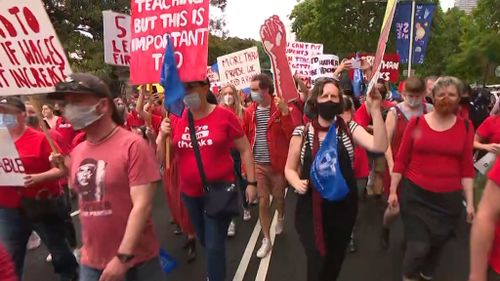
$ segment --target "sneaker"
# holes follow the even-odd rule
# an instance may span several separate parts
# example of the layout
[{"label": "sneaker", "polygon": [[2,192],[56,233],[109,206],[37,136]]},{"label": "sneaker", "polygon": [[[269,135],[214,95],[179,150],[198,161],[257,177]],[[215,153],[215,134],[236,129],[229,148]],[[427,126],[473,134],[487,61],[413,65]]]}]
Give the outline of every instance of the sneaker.
[{"label": "sneaker", "polygon": [[279,235],[283,233],[284,229],[284,218],[279,218],[278,217],[277,222],[275,229],[276,235]]},{"label": "sneaker", "polygon": [[430,276],[426,276],[425,274],[421,273],[420,274],[420,278],[425,281],[430,281],[434,279]]},{"label": "sneaker", "polygon": [[257,197],[253,202],[250,203],[253,205],[258,205],[259,201]]},{"label": "sneaker", "polygon": [[46,259],[46,262],[52,262],[52,255],[49,253]]},{"label": "sneaker", "polygon": [[234,237],[236,234],[236,227],[234,221],[231,221],[231,222],[228,228],[227,232],[227,236],[230,237]]},{"label": "sneaker", "polygon": [[243,214],[243,221],[250,221],[251,219],[251,214],[250,210],[244,209]]},{"label": "sneaker", "polygon": [[74,249],[73,251],[73,255],[74,255],[78,263],[80,261],[81,253],[80,254],[80,249]]},{"label": "sneaker", "polygon": [[357,248],[355,238],[353,237],[351,237],[348,249],[349,251],[349,253],[355,253],[357,252]]},{"label": "sneaker", "polygon": [[262,241],[262,244],[260,248],[257,252],[257,257],[263,259],[261,258],[265,258],[271,250],[272,248],[271,242],[268,238],[264,238]]},{"label": "sneaker", "polygon": [[41,245],[41,240],[37,233],[36,232],[32,232],[31,236],[29,238],[27,245],[27,249],[29,250],[33,250],[37,248]]}]

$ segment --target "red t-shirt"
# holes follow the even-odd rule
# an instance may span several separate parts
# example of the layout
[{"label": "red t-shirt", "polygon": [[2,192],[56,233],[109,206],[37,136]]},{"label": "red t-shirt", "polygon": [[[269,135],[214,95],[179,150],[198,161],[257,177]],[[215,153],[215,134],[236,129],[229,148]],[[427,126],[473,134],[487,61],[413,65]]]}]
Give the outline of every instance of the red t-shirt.
[{"label": "red t-shirt", "polygon": [[430,191],[440,193],[456,191],[462,189],[461,178],[474,178],[473,157],[473,143],[474,131],[471,122],[467,121],[469,125],[468,133],[464,120],[458,117],[454,125],[448,130],[441,132],[437,132],[430,128],[424,116],[421,116],[417,125],[416,122],[417,118],[413,118],[409,123],[405,131],[401,145],[396,157],[394,172],[403,174],[407,178],[422,188]]},{"label": "red t-shirt", "polygon": [[486,140],[489,143],[500,143],[500,115],[496,115],[494,116],[490,116],[486,119],[483,122],[478,128],[476,133],[482,138]]},{"label": "red t-shirt", "polygon": [[10,256],[4,247],[0,243],[0,280],[5,281],[16,281],[18,280],[17,275],[15,271],[15,268]]},{"label": "red t-shirt", "polygon": [[[490,265],[494,270],[496,272],[500,275],[500,222],[498,222],[497,225],[495,234],[495,238],[493,243],[493,247],[490,256]],[[488,175],[489,179],[494,182],[495,182],[497,186],[500,186],[500,159],[496,161],[496,162],[490,171]]]},{"label": "red t-shirt", "polygon": [[[370,114],[368,112],[366,107],[366,103],[363,103],[358,109],[355,113],[355,114],[353,118],[355,122],[356,122],[364,128],[366,129],[368,125],[372,124],[372,118]],[[383,111],[388,109],[396,105],[396,103],[387,100],[383,100],[381,103],[381,110]]]},{"label": "red t-shirt", "polygon": [[[28,127],[22,136],[14,143],[19,155],[24,168],[25,174],[37,174],[45,172],[53,168],[49,160],[49,157],[52,151],[48,142],[43,133]],[[6,208],[19,208],[21,196],[29,198],[35,198],[41,191],[46,189],[51,195],[56,196],[60,195],[60,189],[58,184],[58,180],[53,180],[28,187],[30,188],[16,187],[0,187],[0,206]],[[46,194],[40,196],[46,196]]]},{"label": "red t-shirt", "polygon": [[[199,120],[195,120],[196,135],[198,140],[205,173],[208,181],[225,181],[230,182],[234,181],[233,161],[231,155],[230,150],[235,140],[244,136],[244,132],[240,122],[233,112],[218,106],[208,116]],[[189,131],[187,110],[181,118],[172,119],[173,136],[172,137],[175,155],[179,160],[179,168],[181,187],[181,191],[189,196],[198,197],[203,195],[203,191],[200,174],[197,168],[197,164],[192,145]]]},{"label": "red t-shirt", "polygon": [[140,118],[136,110],[134,108],[128,115],[125,123],[128,128],[132,128],[139,127],[145,125],[145,121]]},{"label": "red t-shirt", "polygon": [[62,142],[68,145],[69,150],[73,149],[72,141],[76,136],[78,133],[78,131],[75,131],[72,126],[68,121],[61,117],[57,120],[55,129],[62,137]]},{"label": "red t-shirt", "polygon": [[[122,128],[118,128],[109,138],[98,144],[92,144],[86,141],[82,143],[74,149],[71,155],[70,176],[70,187],[79,193],[80,218],[82,229],[82,239],[83,243],[81,264],[98,269],[104,269],[107,263],[116,255],[124,234],[133,203],[130,194],[131,187],[157,182],[160,178],[160,170],[153,151],[143,139],[133,133]],[[135,255],[133,263],[138,264],[158,256],[159,245],[151,219],[149,219],[141,235],[135,251],[131,254]]]}]

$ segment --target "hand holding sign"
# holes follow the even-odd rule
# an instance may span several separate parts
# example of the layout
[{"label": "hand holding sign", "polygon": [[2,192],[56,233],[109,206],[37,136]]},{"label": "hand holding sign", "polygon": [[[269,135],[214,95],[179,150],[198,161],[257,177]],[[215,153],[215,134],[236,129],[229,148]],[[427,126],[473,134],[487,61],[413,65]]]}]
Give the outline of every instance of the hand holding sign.
[{"label": "hand holding sign", "polygon": [[286,30],[284,25],[277,15],[275,15],[265,21],[260,30],[261,38],[263,43],[264,49],[270,58],[274,75],[274,81],[277,95],[288,101],[298,97],[298,93],[295,87],[293,77],[287,61],[286,52],[287,41],[286,40]]}]

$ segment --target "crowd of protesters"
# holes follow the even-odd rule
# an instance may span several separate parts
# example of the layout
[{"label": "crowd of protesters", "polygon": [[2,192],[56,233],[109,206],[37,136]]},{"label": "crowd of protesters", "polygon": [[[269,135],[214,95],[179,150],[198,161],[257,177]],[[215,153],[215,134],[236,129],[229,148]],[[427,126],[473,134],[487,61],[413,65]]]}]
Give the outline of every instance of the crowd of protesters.
[{"label": "crowd of protesters", "polygon": [[[352,61],[344,60],[331,78],[320,78],[311,90],[296,76],[297,99],[288,102],[277,96],[270,76],[261,73],[252,78],[249,95],[231,85],[223,85],[218,93],[211,93],[209,80],[185,83],[184,111],[180,117],[170,114],[163,108],[162,93],[155,87],[133,87],[131,95],[112,93],[107,85],[96,76],[84,73],[73,74],[70,80],[59,84],[41,105],[14,96],[0,99],[0,127],[8,130],[24,167],[25,188],[0,186],[0,280],[22,280],[26,251],[43,243],[47,246],[54,271],[62,281],[166,280],[159,258],[160,245],[152,222],[153,200],[157,187],[163,187],[175,235],[185,235],[186,258],[189,263],[197,258],[197,242],[206,250],[207,280],[227,281],[226,239],[237,234],[234,216],[241,214],[243,221],[250,221],[252,205],[258,204],[258,216],[262,229],[262,240],[256,258],[265,258],[272,251],[271,232],[282,235],[286,221],[292,218],[306,257],[307,281],[337,280],[347,251],[356,252],[355,227],[358,215],[358,201],[368,196],[376,198],[386,210],[379,223],[381,249],[388,249],[391,224],[400,216],[404,226],[403,280],[432,280],[441,259],[443,245],[452,238],[463,215],[472,224],[470,281],[500,280],[500,163],[493,164],[500,151],[500,119],[485,90],[472,88],[454,77],[411,77],[403,81],[397,99],[386,81],[378,80],[372,90],[359,97],[353,95],[353,85],[343,72],[353,67]],[[82,238],[79,246],[71,215],[77,195]],[[297,199],[294,215],[285,214],[285,197],[288,186]],[[491,171],[474,170],[474,162],[490,154]],[[209,194],[222,206],[217,215],[207,199]],[[334,171],[333,179],[322,187],[325,169]],[[478,208],[476,203],[474,188],[485,190]],[[271,203],[276,207],[277,220],[272,230]],[[325,194],[329,189],[342,195]],[[365,75],[370,75],[370,67],[364,67]],[[215,190],[222,185],[223,192]]]}]

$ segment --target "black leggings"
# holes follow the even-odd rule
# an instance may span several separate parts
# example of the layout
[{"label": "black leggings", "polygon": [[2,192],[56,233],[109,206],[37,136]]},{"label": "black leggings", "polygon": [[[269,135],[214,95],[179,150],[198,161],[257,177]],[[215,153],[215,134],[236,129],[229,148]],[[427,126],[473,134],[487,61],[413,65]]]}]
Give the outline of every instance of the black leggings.
[{"label": "black leggings", "polygon": [[234,165],[233,169],[234,169],[236,185],[240,188],[240,190],[242,197],[242,205],[244,209],[248,209],[248,203],[245,199],[245,194],[247,185],[247,181],[242,176],[241,164],[242,166],[240,152],[235,149],[231,149],[231,154],[233,159]]},{"label": "black leggings", "polygon": [[307,281],[335,281],[339,276],[346,252],[354,226],[357,214],[357,196],[353,195],[348,196],[345,200],[338,202],[328,202],[323,199],[323,225],[326,254],[323,258],[317,249],[315,242],[314,225],[312,212],[312,202],[311,193],[298,197],[297,205],[295,226],[301,242],[304,248],[307,260]]}]

